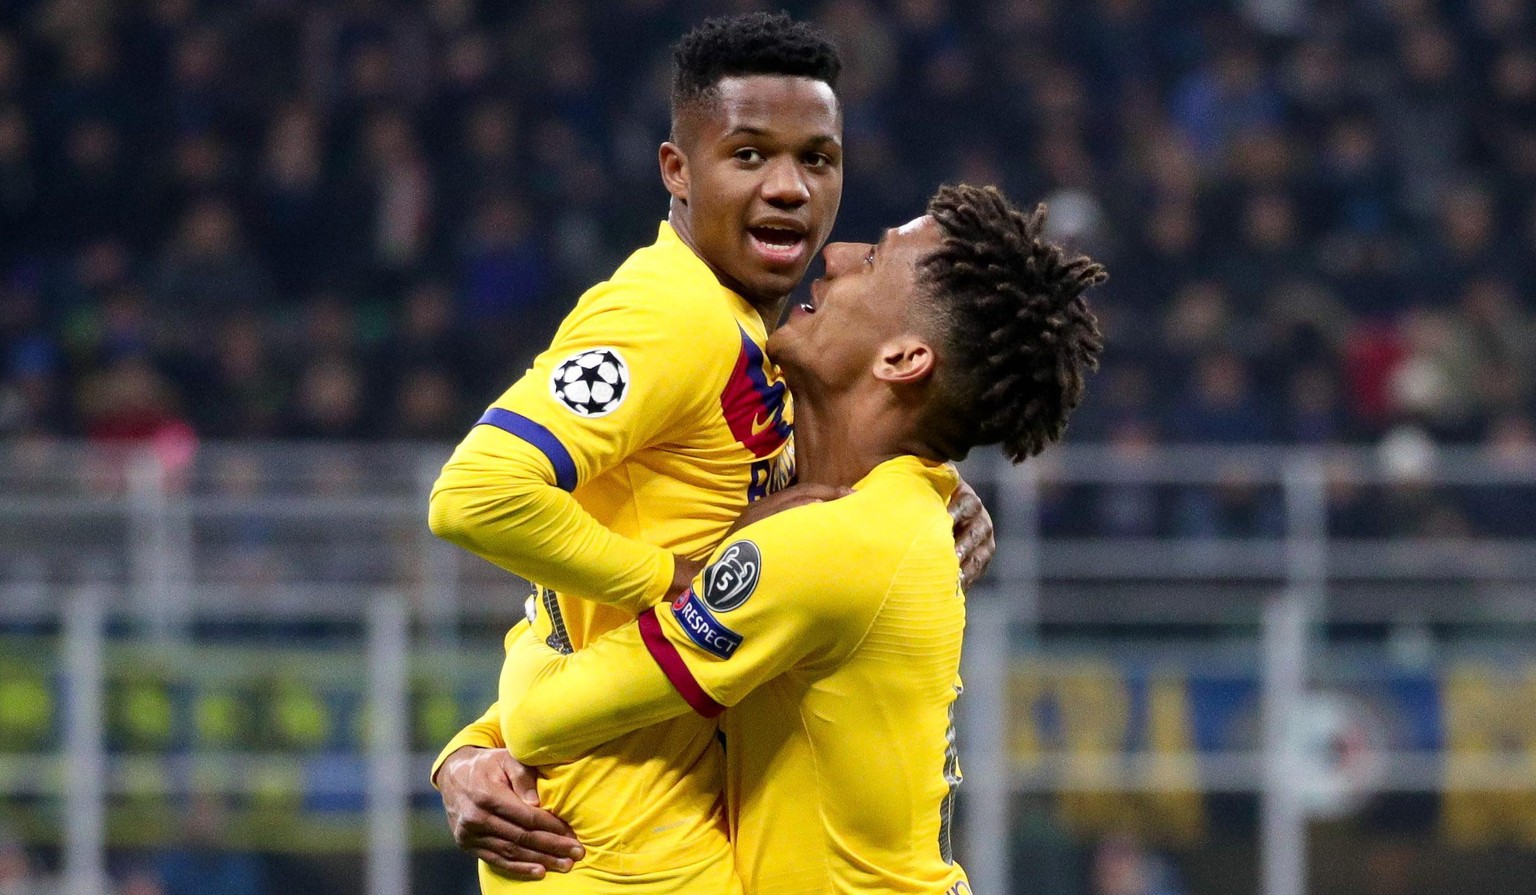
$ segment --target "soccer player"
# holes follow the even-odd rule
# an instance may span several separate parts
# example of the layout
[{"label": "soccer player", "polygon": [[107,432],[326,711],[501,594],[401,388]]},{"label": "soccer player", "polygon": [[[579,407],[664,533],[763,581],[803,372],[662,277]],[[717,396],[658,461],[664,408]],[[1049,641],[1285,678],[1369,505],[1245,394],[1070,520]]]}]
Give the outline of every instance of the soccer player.
[{"label": "soccer player", "polygon": [[[672,140],[660,147],[661,173],[673,201],[656,243],[635,253],[606,281],[586,292],[531,370],[491,407],[455,451],[433,491],[430,519],[435,533],[541,585],[527,609],[537,638],[560,650],[575,650],[683,590],[750,500],[762,498],[794,474],[788,443],[791,419],[784,382],[765,356],[768,325],[830,231],[842,193],[841,113],[834,90],[839,64],[835,50],[816,30],[782,16],[754,16],[707,22],[684,37],[675,53]],[[481,859],[482,886],[495,892],[570,866],[585,853],[568,882],[545,879],[544,890],[593,892],[648,882],[658,891],[730,891],[729,846],[720,824],[721,764],[711,722],[686,718],[636,732],[575,763],[550,769],[534,793],[529,776],[501,749],[500,710],[494,706],[446,747],[434,772],[459,843]],[[990,524],[981,513],[960,548],[977,571],[990,555]],[[547,809],[536,811],[513,796],[513,789]]]},{"label": "soccer player", "polygon": [[878,245],[833,244],[825,250],[827,275],[768,343],[797,398],[797,453],[802,481],[854,489],[850,497],[788,509],[735,531],[683,595],[566,657],[528,636],[512,643],[502,679],[503,728],[508,748],[520,761],[541,765],[575,760],[636,728],[685,716],[722,717],[729,824],[741,881],[749,895],[970,892],[948,844],[952,795],[959,778],[952,722],[966,609],[945,506],[958,480],[950,465],[974,446],[997,443],[1018,463],[1059,438],[1101,348],[1100,333],[1081,293],[1105,276],[1101,266],[1042,240],[1043,207],[1025,216],[992,188],[941,188],[924,217],[886,233]]}]

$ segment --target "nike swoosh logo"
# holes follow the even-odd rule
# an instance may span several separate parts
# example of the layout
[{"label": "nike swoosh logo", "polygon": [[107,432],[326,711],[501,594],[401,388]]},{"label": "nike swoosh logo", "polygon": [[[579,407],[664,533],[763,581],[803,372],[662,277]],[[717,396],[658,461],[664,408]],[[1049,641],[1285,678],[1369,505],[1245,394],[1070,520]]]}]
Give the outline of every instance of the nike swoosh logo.
[{"label": "nike swoosh logo", "polygon": [[764,419],[764,414],[760,412],[753,417],[751,433],[754,436],[759,435],[776,425],[776,419],[770,414],[767,419]]}]

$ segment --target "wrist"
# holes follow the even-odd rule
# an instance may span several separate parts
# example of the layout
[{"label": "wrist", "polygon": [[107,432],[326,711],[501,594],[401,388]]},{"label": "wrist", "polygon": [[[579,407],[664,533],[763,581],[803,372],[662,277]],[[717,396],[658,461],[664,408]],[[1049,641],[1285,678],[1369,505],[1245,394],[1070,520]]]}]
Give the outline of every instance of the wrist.
[{"label": "wrist", "polygon": [[436,788],[442,778],[442,773],[452,765],[473,759],[474,754],[487,748],[482,746],[468,744],[460,746],[442,757],[437,766],[433,771],[430,782]]},{"label": "wrist", "polygon": [[686,557],[674,554],[673,558],[674,562],[672,580],[667,595],[669,601],[678,596],[690,587],[694,578],[703,567],[703,563]]}]

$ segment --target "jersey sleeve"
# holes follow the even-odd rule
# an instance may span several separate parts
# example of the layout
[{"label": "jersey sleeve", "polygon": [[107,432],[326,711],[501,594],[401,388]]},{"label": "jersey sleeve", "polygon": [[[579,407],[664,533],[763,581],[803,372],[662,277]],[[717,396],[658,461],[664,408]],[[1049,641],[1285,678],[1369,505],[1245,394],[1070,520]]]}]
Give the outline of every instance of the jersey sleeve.
[{"label": "jersey sleeve", "polygon": [[641,615],[637,625],[649,653],[679,693],[698,712],[710,717],[741,700],[757,686],[792,669],[814,670],[836,666],[855,650],[878,614],[891,580],[880,558],[890,546],[872,543],[866,532],[851,530],[838,504],[857,499],[853,498],[794,508],[747,527],[720,548],[689,589],[673,602]]},{"label": "jersey sleeve", "polygon": [[668,296],[652,286],[604,284],[582,301],[526,375],[498,399],[482,423],[510,430],[545,452],[560,487],[571,491],[636,451],[699,424],[699,417],[718,396],[709,394],[706,382],[735,357],[719,357],[708,350],[717,335],[732,336],[734,325],[724,307],[711,307],[691,295]]},{"label": "jersey sleeve", "polygon": [[690,708],[651,658],[633,622],[601,636],[585,648],[569,655],[556,652],[535,636],[522,636],[509,644],[500,682],[500,731],[510,754],[525,765],[544,765],[572,761],[623,734],[687,714]]},{"label": "jersey sleeve", "polygon": [[429,779],[435,788],[437,775],[444,761],[453,753],[466,746],[481,748],[503,748],[501,734],[501,713],[498,703],[493,703],[482,716],[472,722],[454,736],[440,752],[432,765]]},{"label": "jersey sleeve", "polygon": [[430,509],[431,528],[442,537],[518,575],[563,593],[622,607],[637,613],[664,597],[673,576],[673,557],[660,547],[614,534],[583,509],[570,492],[643,448],[702,429],[710,405],[708,383],[718,376],[721,359],[699,349],[701,328],[718,322],[641,290],[613,289],[578,307],[534,366],[488,409],[451,457],[433,488]]}]

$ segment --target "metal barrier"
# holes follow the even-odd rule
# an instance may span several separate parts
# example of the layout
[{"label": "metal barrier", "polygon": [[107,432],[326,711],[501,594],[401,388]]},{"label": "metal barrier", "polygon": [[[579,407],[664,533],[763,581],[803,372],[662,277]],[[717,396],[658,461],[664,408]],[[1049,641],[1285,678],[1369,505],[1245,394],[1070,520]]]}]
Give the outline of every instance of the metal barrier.
[{"label": "metal barrier", "polygon": [[[988,501],[997,522],[1000,553],[989,576],[972,594],[965,659],[961,852],[977,892],[1007,892],[1014,876],[1008,865],[1010,799],[1021,793],[1091,790],[1177,792],[1260,792],[1264,895],[1301,895],[1306,889],[1307,821],[1319,769],[1304,732],[1326,656],[1319,628],[1326,621],[1422,627],[1435,622],[1514,628],[1536,619],[1536,529],[1526,530],[1522,504],[1536,504],[1536,457],[1516,453],[1427,452],[1421,446],[1407,452],[1066,447],[1020,467],[977,457],[964,471]],[[109,797],[122,790],[125,760],[108,740],[106,685],[118,646],[148,643],[165,655],[225,656],[202,642],[204,629],[301,623],[345,630],[359,682],[342,697],[366,734],[319,750],[311,785],[326,792],[327,767],[363,758],[361,783],[334,784],[336,799],[362,790],[369,893],[399,895],[408,891],[406,858],[422,824],[434,823],[424,771],[431,744],[412,741],[412,653],[470,657],[449,671],[485,684],[448,701],[457,723],[494,689],[495,636],[520,613],[522,590],[509,576],[432,538],[425,525],[425,494],[446,447],[206,446],[191,458],[105,452],[72,445],[14,444],[0,449],[0,625],[58,636],[63,722],[51,754],[0,751],[0,765],[47,772],[0,774],[0,800],[28,788],[63,798],[65,872],[70,892],[104,892]],[[1257,685],[1259,734],[1251,749],[1179,751],[1147,747],[1068,749],[1033,743],[1020,760],[1020,673],[1072,681],[1078,629],[1093,629],[1087,654],[1114,657],[1133,632],[1169,625],[1227,631],[1221,647],[1186,648],[1166,639],[1144,653],[1160,662],[1182,650],[1194,668],[1227,650]],[[1507,774],[1507,754],[1450,756],[1443,747],[1373,755],[1377,773],[1399,790],[1533,790],[1532,778]],[[218,755],[222,768],[260,768],[283,755]],[[164,781],[166,792],[188,792],[200,785],[189,771]],[[237,771],[215,774],[229,789],[260,786]],[[171,765],[200,762],[199,746],[181,743]],[[1161,699],[1153,671],[1136,686]],[[1474,598],[1449,602],[1445,593],[1469,588]]]},{"label": "metal barrier", "polygon": [[[1354,538],[1333,531],[1339,495],[1365,488],[1421,492],[1439,487],[1524,489],[1523,500],[1536,500],[1536,452],[1437,451],[1417,442],[1380,451],[1187,448],[1157,451],[1073,446],[1016,468],[991,459],[966,465],[968,480],[995,488],[990,501],[998,521],[999,555],[989,579],[973,594],[967,646],[968,674],[986,683],[972,699],[967,724],[968,761],[986,776],[970,795],[982,803],[967,815],[968,843],[1006,842],[1008,792],[1083,784],[1080,755],[1043,754],[1033,774],[1017,774],[1008,758],[1007,704],[998,669],[1044,650],[1042,627],[1051,624],[1256,623],[1262,699],[1260,748],[1254,753],[1170,756],[1147,752],[1103,757],[1086,785],[1123,790],[1191,789],[1260,792],[1261,889],[1267,895],[1300,895],[1307,890],[1307,794],[1319,772],[1301,733],[1317,671],[1318,626],[1336,609],[1330,598],[1338,586],[1380,581],[1392,588],[1351,604],[1345,616],[1353,621],[1390,624],[1405,605],[1417,620],[1466,621],[1470,607],[1422,599],[1407,601],[1392,590],[1421,584],[1432,594],[1453,582],[1498,583],[1506,591],[1496,605],[1479,611],[1491,623],[1524,624],[1536,611],[1536,530],[1526,515],[1487,521],[1517,537],[1501,538],[1473,531],[1394,531],[1391,523]],[[1273,488],[1278,512],[1268,531],[1181,537],[1176,533],[1064,536],[1045,530],[1045,492],[1065,486],[1141,489]],[[1496,755],[1448,760],[1443,752],[1380,754],[1376,773],[1398,791],[1439,791],[1451,783],[1482,790],[1536,790],[1536,777],[1508,775],[1506,761]],[[1083,599],[1070,585],[1086,581],[1142,584],[1140,609],[1105,599],[1086,607],[1046,599],[1049,587]],[[1007,849],[988,846],[969,851],[967,867],[978,891],[1006,891],[1011,878]],[[1248,610],[1235,619],[1227,606],[1192,610],[1177,589],[1214,581],[1225,592],[1248,590]]]}]

